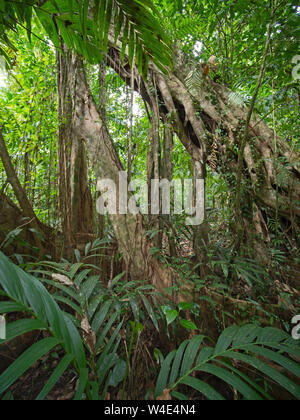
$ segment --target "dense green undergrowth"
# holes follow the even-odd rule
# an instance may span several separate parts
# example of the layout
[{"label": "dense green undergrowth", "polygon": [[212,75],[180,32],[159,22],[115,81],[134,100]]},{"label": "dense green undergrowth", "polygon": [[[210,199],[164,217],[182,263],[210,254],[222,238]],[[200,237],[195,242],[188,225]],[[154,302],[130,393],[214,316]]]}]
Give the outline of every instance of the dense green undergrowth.
[{"label": "dense green undergrowth", "polygon": [[[43,356],[60,348],[65,353],[47,383],[36,398],[44,400],[70,365],[77,372],[78,381],[75,399],[104,400],[108,391],[118,390],[120,398],[131,398],[130,391],[135,375],[134,370],[143,347],[139,345],[147,329],[157,329],[161,334],[170,335],[170,326],[177,322],[187,331],[193,331],[192,338],[184,340],[166,356],[158,347],[153,350],[158,364],[151,370],[156,389],[145,389],[144,398],[150,395],[157,397],[168,394],[175,399],[202,399],[219,400],[227,398],[254,400],[273,398],[273,387],[285,388],[290,398],[300,399],[300,388],[296,380],[300,378],[300,345],[288,333],[272,327],[262,328],[255,324],[235,325],[225,329],[217,341],[199,333],[195,324],[179,314],[186,314],[193,306],[188,302],[180,304],[177,311],[168,306],[169,302],[161,303],[161,299],[151,286],[122,281],[124,273],[115,278],[108,288],[100,285],[98,276],[91,273],[92,268],[80,262],[70,266],[66,263],[58,264],[47,262],[33,265],[34,275],[23,271],[0,253],[0,281],[1,289],[0,314],[22,314],[7,325],[7,338],[0,343],[7,344],[15,338],[31,331],[40,331],[39,339],[0,375],[0,393],[4,398],[9,396],[9,388],[36,362]],[[101,241],[92,246],[91,253],[95,253],[101,245]],[[211,383],[212,376],[217,380]]]}]

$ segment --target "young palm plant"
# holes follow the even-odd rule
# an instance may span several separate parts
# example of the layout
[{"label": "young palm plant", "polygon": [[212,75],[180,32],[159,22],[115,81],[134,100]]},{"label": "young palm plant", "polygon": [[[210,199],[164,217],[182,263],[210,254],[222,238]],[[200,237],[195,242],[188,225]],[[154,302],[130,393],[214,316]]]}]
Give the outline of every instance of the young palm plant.
[{"label": "young palm plant", "polygon": [[0,341],[0,344],[4,344],[17,337],[29,332],[38,330],[49,332],[49,337],[42,339],[34,344],[27,350],[14,362],[7,369],[0,377],[0,394],[4,392],[23,374],[38,360],[50,351],[59,346],[64,350],[65,356],[59,364],[38,397],[38,399],[43,399],[48,394],[71,363],[72,363],[79,373],[86,370],[87,363],[82,340],[78,331],[73,323],[70,319],[59,307],[53,298],[39,280],[30,275],[11,263],[9,259],[0,252],[0,295],[6,299],[0,302],[0,313],[5,314],[22,312],[28,314],[28,318],[19,320],[12,322],[7,326],[6,339]]},{"label": "young palm plant", "polygon": [[[147,286],[122,282],[122,273],[112,281],[109,287],[99,291],[99,277],[90,275],[90,268],[80,262],[73,265],[49,263],[42,264],[52,269],[51,273],[40,268],[35,271],[44,276],[51,274],[52,280],[42,279],[51,287],[59,290],[52,297],[40,280],[25,272],[0,253],[0,314],[18,313],[28,314],[28,318],[10,322],[7,327],[7,337],[0,344],[4,344],[17,337],[35,330],[47,332],[46,337],[39,340],[27,350],[0,375],[0,395],[8,390],[12,384],[42,357],[60,346],[65,354],[38,396],[37,400],[44,399],[53,388],[70,365],[77,371],[79,379],[75,396],[75,400],[86,399],[95,400],[104,399],[109,387],[118,387],[121,382],[124,396],[127,383],[131,360],[131,350],[124,356],[120,349],[123,332],[131,330],[130,347],[132,350],[135,334],[138,336],[144,327],[138,320],[145,321],[146,314],[158,330],[160,315],[150,303]],[[235,390],[235,394],[251,400],[272,399],[272,395],[258,383],[244,373],[247,366],[257,371],[262,379],[268,379],[284,388],[295,398],[300,399],[300,387],[286,374],[281,373],[278,367],[300,379],[300,350],[299,343],[280,330],[272,328],[261,328],[255,325],[248,325],[241,327],[234,326],[225,330],[214,347],[204,345],[207,337],[201,335],[183,342],[178,349],[172,352],[163,360],[155,391],[156,398],[168,392],[176,399],[189,399],[182,389],[192,388],[208,399],[225,399],[217,390],[195,375],[205,373],[224,382]],[[90,249],[94,256],[98,245],[97,242],[86,249],[86,255]],[[64,312],[58,304],[69,310]],[[145,310],[142,314],[141,303]]]},{"label": "young palm plant", "polygon": [[[158,331],[159,316],[151,303],[155,296],[152,286],[122,281],[125,273],[121,273],[111,281],[108,287],[101,285],[99,275],[94,275],[90,272],[99,268],[87,262],[92,258],[103,256],[100,252],[107,244],[98,239],[92,244],[87,244],[84,257],[78,251],[74,251],[78,262],[72,265],[67,262],[60,263],[44,262],[29,264],[31,274],[26,273],[9,261],[4,255],[0,253],[0,285],[3,289],[0,293],[8,299],[4,302],[0,302],[0,315],[15,312],[26,312],[32,318],[14,322],[8,325],[6,340],[0,341],[3,344],[27,332],[38,330],[47,330],[57,341],[47,339],[45,343],[54,347],[43,347],[43,343],[32,346],[0,378],[0,395],[28,369],[45,354],[59,345],[65,350],[66,355],[37,399],[45,398],[71,363],[78,372],[79,378],[75,399],[85,398],[95,400],[104,399],[109,387],[117,387],[123,380],[125,390],[132,355],[134,361],[136,354],[125,355],[120,349],[123,336],[122,332],[132,330],[131,342],[137,327],[139,329],[137,336],[143,329],[143,325],[139,321],[146,322],[148,317]],[[72,328],[70,335],[59,333]],[[52,294],[49,293],[42,283],[46,284]],[[34,353],[41,348],[45,353]],[[39,280],[31,275],[39,276]]]},{"label": "young palm plant", "polygon": [[190,340],[184,341],[177,350],[173,351],[163,360],[155,391],[156,398],[168,392],[175,398],[182,400],[188,399],[187,395],[177,390],[191,388],[197,391],[199,395],[209,400],[222,400],[226,399],[215,388],[196,376],[205,373],[222,381],[233,388],[240,397],[247,400],[272,400],[272,395],[249,376],[244,373],[245,367],[254,369],[261,379],[268,379],[286,390],[296,399],[300,399],[300,387],[287,376],[280,372],[280,367],[291,374],[296,378],[300,378],[300,368],[299,364],[300,354],[300,345],[284,332],[274,328],[262,328],[258,326],[249,324],[242,327],[234,326],[225,330],[220,337],[215,347],[203,345],[207,337],[200,335]]},{"label": "young palm plant", "polygon": [[[4,392],[40,358],[59,346],[65,351],[65,355],[36,399],[44,399],[56,384],[71,363],[78,373],[79,378],[75,400],[84,398],[96,400],[103,399],[108,386],[117,386],[122,379],[120,370],[125,377],[124,361],[118,356],[117,352],[121,339],[119,334],[124,322],[120,317],[119,311],[110,311],[111,301],[101,304],[93,302],[86,311],[85,302],[95,283],[95,278],[91,277],[86,283],[85,296],[73,280],[81,264],[76,264],[71,271],[66,272],[68,276],[61,274],[54,275],[54,284],[64,290],[68,298],[57,295],[52,296],[38,279],[23,271],[12,263],[0,252],[0,287],[0,295],[7,299],[0,303],[0,314],[19,313],[27,313],[30,318],[19,320],[8,324],[6,340],[0,340],[0,344],[4,344],[19,336],[32,331],[48,331],[50,337],[41,340],[34,344],[19,357],[0,377],[0,394]],[[64,311],[59,307],[57,302],[71,307],[76,316]],[[81,272],[76,278],[78,285],[87,272]]]}]

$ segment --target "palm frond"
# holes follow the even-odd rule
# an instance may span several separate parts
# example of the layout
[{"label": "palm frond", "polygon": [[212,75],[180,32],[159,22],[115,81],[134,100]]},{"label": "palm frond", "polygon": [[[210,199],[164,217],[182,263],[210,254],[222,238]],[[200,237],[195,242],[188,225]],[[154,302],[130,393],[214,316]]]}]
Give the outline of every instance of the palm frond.
[{"label": "palm frond", "polygon": [[14,48],[7,36],[10,30],[17,30],[18,24],[26,28],[30,38],[32,15],[37,15],[47,34],[56,47],[60,48],[60,35],[69,48],[75,49],[77,53],[83,56],[91,62],[96,63],[100,61],[103,53],[107,52],[112,32],[116,41],[120,40],[123,58],[126,52],[131,66],[134,58],[140,73],[147,77],[148,63],[151,59],[164,73],[171,65],[171,50],[169,41],[157,19],[155,8],[150,0],[62,0],[58,2],[54,0],[49,0],[45,2],[29,0],[15,0],[14,2],[6,1],[0,3],[0,53],[4,54],[2,46]]},{"label": "palm frond", "polygon": [[[105,397],[106,382],[113,386],[119,383],[121,374],[125,362],[117,354],[121,339],[119,333],[125,321],[119,319],[119,312],[112,310],[112,300],[102,304],[102,300],[93,300],[91,296],[99,280],[98,276],[91,276],[86,279],[91,270],[84,270],[79,273],[82,263],[74,264],[69,270],[65,270],[64,264],[42,263],[47,267],[55,266],[56,271],[62,273],[54,275],[54,281],[44,281],[62,291],[65,296],[56,294],[52,297],[38,279],[20,269],[0,252],[0,292],[7,300],[0,302],[0,314],[16,313],[20,312],[27,313],[30,318],[21,319],[8,324],[6,330],[6,340],[0,340],[0,345],[8,343],[15,338],[29,332],[47,330],[52,337],[37,342],[26,351],[0,375],[0,395],[4,392],[39,359],[57,347],[61,347],[65,354],[38,396],[37,400],[44,399],[52,389],[71,363],[79,373],[79,379],[75,399],[81,399],[84,393],[89,395],[91,385],[86,376],[88,370],[89,360],[86,356],[84,345],[95,360],[98,380],[91,399],[101,399]],[[63,312],[59,307],[59,303],[69,306],[77,313],[77,319],[69,313]],[[36,273],[45,274],[42,270],[36,270]],[[79,334],[77,329],[81,329],[83,337]],[[91,298],[90,305],[86,302]]]},{"label": "palm frond", "polygon": [[259,373],[262,379],[267,378],[285,389],[296,398],[300,399],[300,387],[286,375],[282,374],[280,369],[284,369],[296,378],[300,378],[300,366],[295,360],[300,358],[300,347],[289,335],[275,328],[262,328],[255,325],[246,325],[242,327],[234,326],[226,329],[220,337],[215,347],[204,346],[205,336],[196,336],[192,340],[186,341],[176,350],[172,352],[164,359],[157,382],[155,393],[156,397],[162,395],[167,388],[173,397],[181,399],[185,396],[176,390],[184,385],[197,391],[208,400],[224,400],[224,396],[208,383],[196,376],[204,373],[217,378],[232,387],[246,400],[253,400],[272,399],[272,396],[267,393],[263,387],[244,373],[243,366],[250,367]]},{"label": "palm frond", "polygon": [[4,344],[19,336],[28,332],[39,330],[48,330],[52,337],[39,341],[34,344],[19,357],[5,372],[0,375],[0,394],[7,390],[12,384],[36,362],[44,355],[56,347],[59,346],[63,348],[67,357],[62,360],[50,380],[46,385],[47,392],[51,391],[53,379],[63,372],[71,362],[74,362],[76,369],[84,369],[86,365],[86,359],[83,344],[80,335],[72,322],[61,310],[55,301],[42,284],[34,277],[25,272],[15,265],[6,257],[0,251],[0,285],[3,291],[1,294],[10,300],[0,303],[0,314],[11,312],[25,312],[30,317],[35,318],[22,319],[8,324],[7,329],[7,336],[5,340],[1,340],[0,344]]}]

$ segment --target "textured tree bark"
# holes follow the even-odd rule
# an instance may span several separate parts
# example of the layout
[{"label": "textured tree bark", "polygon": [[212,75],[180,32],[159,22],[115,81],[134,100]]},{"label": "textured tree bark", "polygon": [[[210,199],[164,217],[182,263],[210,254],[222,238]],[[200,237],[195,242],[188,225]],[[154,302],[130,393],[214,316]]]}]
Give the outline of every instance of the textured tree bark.
[{"label": "textured tree bark", "polygon": [[[163,118],[163,128],[164,132],[163,145],[163,153],[161,173],[162,178],[167,180],[171,182],[173,180],[174,168],[173,161],[174,139],[174,134],[171,127],[168,122],[166,118]],[[177,257],[177,247],[176,249],[177,242],[177,238],[172,225],[172,219],[169,215],[169,226],[164,227],[168,229],[167,232],[169,247],[169,252],[171,257]],[[174,198],[174,195],[171,196],[171,202]]]},{"label": "textured tree bark", "polygon": [[[156,97],[151,97],[151,107],[152,109],[151,126],[149,129],[149,150],[147,159],[148,167],[148,199],[151,204],[151,181],[155,179],[160,181],[162,177],[161,152],[160,123],[160,120],[158,102]],[[160,219],[159,215],[154,215],[150,212],[151,213],[148,218],[149,222],[149,229],[158,231],[153,240],[155,247],[160,248],[162,247],[162,236],[160,230]],[[149,205],[149,209],[151,208]],[[161,202],[161,196],[160,199]]]},{"label": "textured tree bark", "polygon": [[99,101],[100,107],[99,111],[102,117],[103,121],[106,121],[106,61],[104,57],[103,60],[100,64],[99,67]]},{"label": "textured tree bark", "polygon": [[[107,73],[106,61],[104,58],[102,62],[99,66],[99,102],[100,106],[99,111],[101,115],[103,121],[106,122],[106,113],[107,115],[106,108],[106,71]],[[104,216],[99,214],[98,217],[98,237],[102,238],[104,234],[105,220]],[[104,271],[102,275],[105,275]]]},{"label": "textured tree bark", "polygon": [[[204,222],[199,225],[193,226],[193,244],[196,256],[196,264],[200,264],[198,270],[201,277],[204,278],[208,273],[208,264],[207,247],[209,243],[209,226],[207,222],[206,215],[206,203],[204,203]],[[193,176],[195,184],[199,180],[204,180],[204,188],[206,188],[206,179],[207,175],[206,170],[206,165],[205,165],[198,161],[193,161]],[[206,197],[206,193],[204,193],[204,197]],[[196,195],[194,199],[196,203]]]},{"label": "textured tree bark", "polygon": [[74,127],[76,116],[72,101],[74,88],[76,82],[74,78],[80,66],[80,59],[75,54],[68,51],[66,47],[62,45],[63,53],[57,53],[57,60],[58,78],[57,82],[58,90],[58,111],[60,119],[60,123],[58,136],[59,158],[59,184],[60,206],[62,225],[64,234],[65,248],[63,254],[68,258],[73,258],[73,249],[85,243],[89,242],[89,235],[93,235],[93,209],[92,198],[88,183],[87,162],[85,146],[81,138],[78,136]]},{"label": "textured tree bark", "polygon": [[26,194],[26,193],[20,182],[16,173],[10,157],[3,137],[2,129],[0,125],[0,156],[2,160],[7,176],[8,181],[11,185],[13,189],[20,206],[23,210],[25,215],[30,218],[35,220],[36,216]]},{"label": "textured tree bark", "polygon": [[[28,217],[31,222],[32,227],[39,231],[40,227],[39,222],[31,205],[24,189],[22,186],[15,170],[9,154],[3,137],[1,123],[0,126],[0,156],[2,160],[7,176],[8,181],[11,185],[13,189],[15,195],[24,214],[24,217]],[[35,242],[39,250],[39,255],[42,256],[44,251],[42,243],[37,233],[35,236]]]},{"label": "textured tree bark", "polygon": [[161,169],[162,174],[162,178],[168,179],[170,182],[173,178],[173,171],[174,167],[173,162],[174,138],[174,136],[172,130],[167,121],[166,118],[163,120],[164,128],[164,134],[163,149],[162,170]]},{"label": "textured tree bark", "polygon": [[[86,79],[84,68],[82,63],[74,68],[73,78],[72,99],[73,114],[72,125],[77,138],[84,139],[87,147],[93,169],[97,179],[109,179],[114,181],[115,185],[119,185],[119,173],[124,170],[121,163],[107,128],[97,108]],[[120,252],[122,253],[132,280],[140,280],[151,281],[161,291],[172,285],[172,273],[157,260],[150,255],[150,250],[153,245],[145,236],[145,232],[141,214],[135,215],[130,213],[124,214],[109,215],[118,243]],[[118,193],[117,195],[117,207],[119,204]]]},{"label": "textured tree bark", "polygon": [[[199,81],[199,68],[191,69],[190,63],[186,64],[184,56],[180,54],[174,60],[174,70],[167,77],[150,63],[150,73],[148,82],[143,81],[135,70],[134,88],[141,94],[145,102],[149,104],[155,117],[155,96],[158,100],[160,117],[165,118],[179,137],[194,162],[198,162],[204,175],[207,164],[213,162],[216,170],[223,174],[230,186],[234,191],[238,162],[238,150],[241,134],[245,126],[248,113],[247,107],[236,103],[232,97],[232,91],[208,78]],[[244,168],[243,177],[247,187],[248,200],[242,214],[252,230],[253,225],[259,234],[264,234],[266,229],[265,216],[273,217],[276,211],[285,223],[291,223],[295,230],[299,230],[300,209],[299,205],[300,187],[300,172],[298,154],[282,141],[278,140],[277,156],[285,160],[285,165],[279,163],[280,169],[286,174],[284,184],[282,178],[277,176],[273,139],[273,132],[264,122],[253,116],[250,123],[250,133],[243,157]],[[109,178],[118,185],[119,173],[123,169],[106,126],[97,109],[86,80],[83,66],[77,66],[72,69],[72,103],[73,115],[72,124],[77,136],[85,140],[93,168],[97,178]],[[111,218],[120,249],[133,279],[151,279],[160,290],[171,285],[171,273],[167,270],[155,259],[150,256],[151,243],[145,239],[142,217],[138,216],[117,214]],[[110,47],[107,63],[131,86],[132,80],[132,72],[128,63],[121,63],[119,47]],[[149,83],[152,89],[149,93]]]},{"label": "textured tree bark", "polygon": [[[199,162],[203,168],[209,163],[213,165],[215,170],[224,176],[233,192],[236,186],[236,175],[238,171],[238,152],[241,136],[244,131],[249,110],[246,106],[237,102],[232,93],[225,85],[218,84],[209,78],[203,79],[201,69],[196,67],[192,68],[190,63],[180,51],[174,58],[174,70],[167,75],[163,75],[151,62],[149,79],[156,82],[151,85],[159,99],[159,105],[160,115],[168,120],[193,160]],[[284,226],[289,225],[297,233],[300,229],[300,175],[299,154],[281,139],[277,139],[277,155],[275,151],[274,132],[258,116],[253,115],[250,122],[248,140],[246,144],[243,156],[243,181],[246,185],[241,198],[243,218],[253,232],[254,226],[259,236],[263,235],[263,240],[267,240],[266,223],[267,217],[274,218],[277,212]],[[109,63],[128,85],[129,63],[121,63],[119,49],[111,45],[109,52]],[[139,80],[135,84],[135,88],[151,107],[151,99],[148,94],[147,83]]]},{"label": "textured tree bark", "polygon": [[[36,239],[37,235],[30,230],[33,226],[32,222],[29,223],[31,219],[17,206],[4,194],[0,192],[0,250],[8,255],[16,254],[37,256],[41,251],[36,252],[34,247],[38,246]],[[53,229],[43,224],[37,220],[38,230],[44,236],[45,240],[43,243],[43,248],[44,252],[52,256],[55,261],[56,257],[56,240]],[[23,241],[21,242],[15,240],[8,246],[6,239],[9,233],[17,228],[21,228],[22,232],[17,236]]]}]

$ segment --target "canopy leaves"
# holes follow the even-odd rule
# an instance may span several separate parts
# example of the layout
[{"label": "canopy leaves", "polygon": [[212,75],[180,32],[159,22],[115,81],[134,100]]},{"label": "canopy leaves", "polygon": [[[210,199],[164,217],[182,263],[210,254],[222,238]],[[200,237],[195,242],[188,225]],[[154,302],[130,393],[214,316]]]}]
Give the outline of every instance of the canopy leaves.
[{"label": "canopy leaves", "polygon": [[171,64],[171,51],[168,40],[157,18],[157,11],[150,0],[63,0],[59,1],[51,0],[46,1],[18,0],[13,2],[0,0],[0,54],[4,56],[9,63],[11,61],[9,56],[14,47],[9,38],[9,31],[15,31],[19,25],[27,28],[29,39],[32,34],[31,26],[33,14],[37,16],[54,45],[59,48],[61,43],[60,36],[67,46],[86,58],[89,62],[94,63],[101,61],[103,53],[107,52],[109,36],[113,35],[116,41],[121,38],[123,52],[127,52],[131,65],[134,58],[140,72],[143,76],[147,76],[149,58],[164,72]]}]

